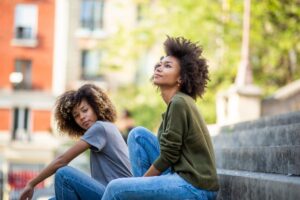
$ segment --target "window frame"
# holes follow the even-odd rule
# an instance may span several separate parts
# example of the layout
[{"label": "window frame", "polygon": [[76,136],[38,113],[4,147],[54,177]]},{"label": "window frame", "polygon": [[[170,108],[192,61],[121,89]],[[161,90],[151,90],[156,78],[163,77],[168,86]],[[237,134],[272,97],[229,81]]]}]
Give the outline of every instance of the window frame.
[{"label": "window frame", "polygon": [[38,44],[37,40],[38,22],[38,6],[35,4],[28,4],[20,3],[16,5],[14,13],[14,36],[11,43],[14,46],[19,46],[36,47]]},{"label": "window frame", "polygon": [[91,32],[96,31],[103,30],[104,28],[104,16],[105,0],[81,0],[80,15],[80,28],[84,30],[93,31]]}]

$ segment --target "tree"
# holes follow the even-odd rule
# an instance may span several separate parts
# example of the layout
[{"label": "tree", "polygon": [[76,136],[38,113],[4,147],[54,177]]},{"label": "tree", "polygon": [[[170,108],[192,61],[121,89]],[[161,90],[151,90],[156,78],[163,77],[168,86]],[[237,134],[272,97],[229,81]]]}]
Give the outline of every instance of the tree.
[{"label": "tree", "polygon": [[[137,26],[131,31],[122,26],[114,39],[108,41],[108,44],[118,41],[118,45],[107,45],[109,51],[114,52],[113,56],[117,56],[121,55],[121,59],[129,59],[138,60],[140,56],[148,53],[151,48],[159,43],[160,47],[167,35],[174,36],[183,36],[199,43],[204,48],[204,57],[207,57],[210,67],[210,76],[211,80],[208,85],[207,91],[203,98],[198,104],[205,118],[208,123],[214,123],[216,118],[215,109],[215,97],[216,91],[224,89],[234,82],[240,58],[240,52],[242,37],[243,1],[237,0],[216,0],[208,1],[200,0],[196,1],[192,0],[184,0],[178,1],[162,0],[158,1],[150,0],[139,0],[140,9],[143,11]],[[264,1],[256,0],[252,0],[251,11],[250,52],[250,64],[253,70],[254,83],[262,87],[265,95],[269,95],[276,89],[294,80],[300,78],[300,71],[299,67],[300,61],[300,28],[297,24],[300,20],[300,2],[295,0],[268,0]],[[132,49],[134,50],[124,52],[124,49]]]}]

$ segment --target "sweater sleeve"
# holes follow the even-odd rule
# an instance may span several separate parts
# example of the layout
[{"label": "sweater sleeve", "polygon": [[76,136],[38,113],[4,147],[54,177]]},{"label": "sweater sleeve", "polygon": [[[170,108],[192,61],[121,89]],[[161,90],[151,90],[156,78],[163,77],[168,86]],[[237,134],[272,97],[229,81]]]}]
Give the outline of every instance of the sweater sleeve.
[{"label": "sweater sleeve", "polygon": [[155,160],[153,164],[158,170],[162,172],[164,171],[178,161],[181,155],[181,151],[183,139],[183,134],[188,130],[187,117],[187,108],[186,104],[182,98],[177,98],[173,100],[169,104],[166,115],[164,119],[166,124],[165,129],[161,134],[160,139],[160,156]]}]

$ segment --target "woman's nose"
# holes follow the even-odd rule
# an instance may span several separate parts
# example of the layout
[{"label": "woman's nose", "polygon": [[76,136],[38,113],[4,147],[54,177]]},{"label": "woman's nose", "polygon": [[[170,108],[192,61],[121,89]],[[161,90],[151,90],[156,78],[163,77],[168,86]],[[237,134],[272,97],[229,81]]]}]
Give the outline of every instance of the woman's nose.
[{"label": "woman's nose", "polygon": [[161,66],[157,66],[155,69],[155,71],[161,72],[162,69]]},{"label": "woman's nose", "polygon": [[84,114],[82,113],[81,112],[80,117],[81,120],[84,119]]}]

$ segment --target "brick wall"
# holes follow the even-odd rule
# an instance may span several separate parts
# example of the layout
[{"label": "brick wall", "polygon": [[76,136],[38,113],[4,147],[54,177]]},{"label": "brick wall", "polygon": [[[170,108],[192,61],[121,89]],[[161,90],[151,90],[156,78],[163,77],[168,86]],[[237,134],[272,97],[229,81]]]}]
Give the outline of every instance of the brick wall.
[{"label": "brick wall", "polygon": [[0,117],[1,121],[0,126],[0,130],[9,130],[9,129],[11,125],[11,113],[10,109],[5,109],[1,108],[0,111]]},{"label": "brick wall", "polygon": [[[10,73],[14,71],[14,65],[15,59],[27,59],[32,60],[32,78],[33,88],[43,90],[50,91],[52,84],[53,49],[54,41],[54,21],[55,7],[54,0],[41,1],[29,0],[16,0],[12,1],[4,0],[0,2],[0,25],[1,29],[0,34],[0,72],[0,88],[12,89],[9,79]],[[11,43],[14,38],[14,25],[15,9],[16,5],[21,3],[24,4],[35,4],[38,8],[38,16],[37,39],[38,45],[35,47],[16,46]]]},{"label": "brick wall", "polygon": [[32,130],[33,132],[40,131],[50,131],[51,117],[51,113],[50,111],[36,110],[32,110],[32,115],[33,125]]}]

